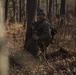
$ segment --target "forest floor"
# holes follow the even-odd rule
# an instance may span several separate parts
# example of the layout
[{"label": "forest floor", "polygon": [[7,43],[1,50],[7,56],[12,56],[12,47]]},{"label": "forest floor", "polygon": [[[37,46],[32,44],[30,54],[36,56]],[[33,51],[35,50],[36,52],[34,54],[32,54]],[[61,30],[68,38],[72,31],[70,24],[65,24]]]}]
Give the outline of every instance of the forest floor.
[{"label": "forest floor", "polygon": [[[12,25],[7,25],[6,33],[7,32],[7,47],[9,51],[9,58],[10,58],[10,56],[12,56],[15,57],[16,56],[16,59],[15,59],[17,63],[13,63],[13,61],[10,63],[10,71],[9,72],[10,72],[10,75],[76,75],[76,46],[75,46],[75,39],[71,36],[72,33],[71,34],[69,34],[69,30],[71,29],[68,27],[68,30],[66,34],[66,31],[64,29],[66,29],[66,27],[64,27],[63,29],[60,29],[61,33],[60,32],[56,34],[54,43],[52,45],[49,46],[47,51],[48,52],[48,60],[47,61],[45,60],[42,61],[39,59],[34,58],[30,53],[27,52],[26,50],[25,52],[22,52],[24,46],[24,40],[25,40],[25,32],[26,32],[26,29],[23,26],[22,24],[12,24]],[[23,64],[23,61],[24,61],[24,64]],[[20,64],[23,64],[23,65],[20,65]],[[20,63],[19,65],[18,62]],[[63,32],[64,30],[65,32]],[[17,59],[19,59],[18,61]],[[13,65],[11,63],[13,63]],[[24,66],[25,63],[25,66]],[[18,53],[16,54],[16,53]],[[73,27],[73,26],[72,27]]]}]

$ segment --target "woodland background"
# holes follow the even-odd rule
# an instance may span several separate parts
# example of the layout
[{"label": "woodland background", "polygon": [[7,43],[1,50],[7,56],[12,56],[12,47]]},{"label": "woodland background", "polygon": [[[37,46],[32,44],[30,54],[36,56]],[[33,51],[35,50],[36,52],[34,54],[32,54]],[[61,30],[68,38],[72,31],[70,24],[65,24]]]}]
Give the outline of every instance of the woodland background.
[{"label": "woodland background", "polygon": [[[7,48],[9,51],[10,69],[10,75],[75,75],[76,73],[76,0],[5,0],[5,20],[6,24],[7,42]],[[50,68],[49,70],[49,66],[44,62],[43,64],[40,62],[36,62],[36,59],[32,57],[30,59],[30,54],[28,52],[22,53],[24,52],[20,52],[24,49],[24,45],[26,41],[26,36],[29,32],[29,29],[31,24],[34,20],[35,19],[36,21],[36,12],[38,7],[40,7],[44,9],[48,20],[51,22],[53,28],[57,29],[57,34],[55,36],[54,43],[48,47],[49,59],[48,61],[50,65],[56,69]],[[67,52],[62,52],[58,50],[61,48],[62,48]],[[23,53],[22,54],[22,55],[19,54]],[[22,56],[25,55],[24,57]],[[17,53],[18,52],[20,53]],[[24,63],[26,64],[23,64]],[[34,66],[31,66],[32,65]]]}]

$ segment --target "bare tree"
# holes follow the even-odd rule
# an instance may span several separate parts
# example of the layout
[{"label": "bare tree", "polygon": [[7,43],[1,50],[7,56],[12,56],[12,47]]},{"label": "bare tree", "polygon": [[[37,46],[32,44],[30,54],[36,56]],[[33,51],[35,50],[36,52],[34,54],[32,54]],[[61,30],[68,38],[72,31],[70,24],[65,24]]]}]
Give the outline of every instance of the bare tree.
[{"label": "bare tree", "polygon": [[52,0],[49,0],[49,8],[48,15],[49,21],[51,18],[51,14],[52,4]]},{"label": "bare tree", "polygon": [[8,0],[8,5],[7,9],[4,10],[7,10],[8,8],[7,18],[8,16],[8,21],[13,23],[15,20],[14,15],[15,17],[15,4],[14,0]]},{"label": "bare tree", "polygon": [[15,21],[15,0],[13,0],[13,11],[14,23]]},{"label": "bare tree", "polygon": [[60,11],[60,15],[65,15],[65,0],[61,0],[61,4]]},{"label": "bare tree", "polygon": [[4,3],[5,5],[4,0],[0,0],[0,11],[1,9],[0,14],[0,75],[8,75],[8,57],[7,52],[5,46],[5,17],[4,19],[5,16],[5,11],[4,13],[5,9]]},{"label": "bare tree", "polygon": [[8,10],[8,0],[5,0],[5,21],[6,21],[8,17],[7,18]]},{"label": "bare tree", "polygon": [[19,22],[21,22],[21,0],[19,0]]},{"label": "bare tree", "polygon": [[25,5],[25,0],[22,0],[21,3],[21,22],[23,22],[25,17],[25,12],[26,14],[25,10],[27,9],[25,9],[26,3]]},{"label": "bare tree", "polygon": [[52,1],[53,5],[53,13],[54,15],[55,8],[54,4],[55,4],[54,0]]},{"label": "bare tree", "polygon": [[50,0],[46,0],[46,12],[48,17],[48,12],[49,2],[48,1]]},{"label": "bare tree", "polygon": [[41,1],[42,0],[38,0],[38,9],[40,7]]},{"label": "bare tree", "polygon": [[57,0],[56,1],[56,15],[57,13],[58,8],[57,1]]},{"label": "bare tree", "polygon": [[76,0],[75,1],[75,17],[76,15]]},{"label": "bare tree", "polygon": [[37,0],[27,0],[27,5],[26,10],[28,17],[27,24],[27,28],[26,37],[27,35],[26,40],[29,40],[30,36],[29,37],[30,31],[31,30],[29,30],[31,25],[35,18],[37,5]]}]

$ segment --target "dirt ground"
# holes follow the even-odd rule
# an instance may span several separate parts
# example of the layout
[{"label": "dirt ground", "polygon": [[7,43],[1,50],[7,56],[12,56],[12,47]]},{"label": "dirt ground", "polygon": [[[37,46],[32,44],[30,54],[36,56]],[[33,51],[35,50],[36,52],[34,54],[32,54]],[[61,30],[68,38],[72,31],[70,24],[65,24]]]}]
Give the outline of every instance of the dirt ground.
[{"label": "dirt ground", "polygon": [[[64,26],[60,29],[59,30],[55,37],[55,40],[53,41],[54,43],[48,47],[47,51],[48,55],[48,60],[42,60],[41,62],[41,60],[37,58],[37,59],[35,58],[29,53],[25,50],[24,52],[23,50],[25,38],[26,27],[25,29],[22,24],[16,23],[18,24],[11,24],[7,25],[6,31],[7,35],[7,47],[9,51],[10,68],[10,72],[9,70],[10,75],[76,75],[76,48],[75,39],[73,35],[71,35],[75,32],[71,29],[73,28],[73,24],[71,27],[71,24],[67,26],[66,25]],[[12,59],[13,58],[15,59]]]}]

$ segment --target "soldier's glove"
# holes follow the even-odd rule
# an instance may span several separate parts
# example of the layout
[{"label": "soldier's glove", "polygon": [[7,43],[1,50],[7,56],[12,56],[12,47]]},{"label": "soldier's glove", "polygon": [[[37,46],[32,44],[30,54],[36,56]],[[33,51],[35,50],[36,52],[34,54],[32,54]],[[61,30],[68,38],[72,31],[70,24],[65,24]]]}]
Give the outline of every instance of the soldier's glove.
[{"label": "soldier's glove", "polygon": [[33,35],[33,39],[35,40],[39,40],[39,37],[37,35]]}]

